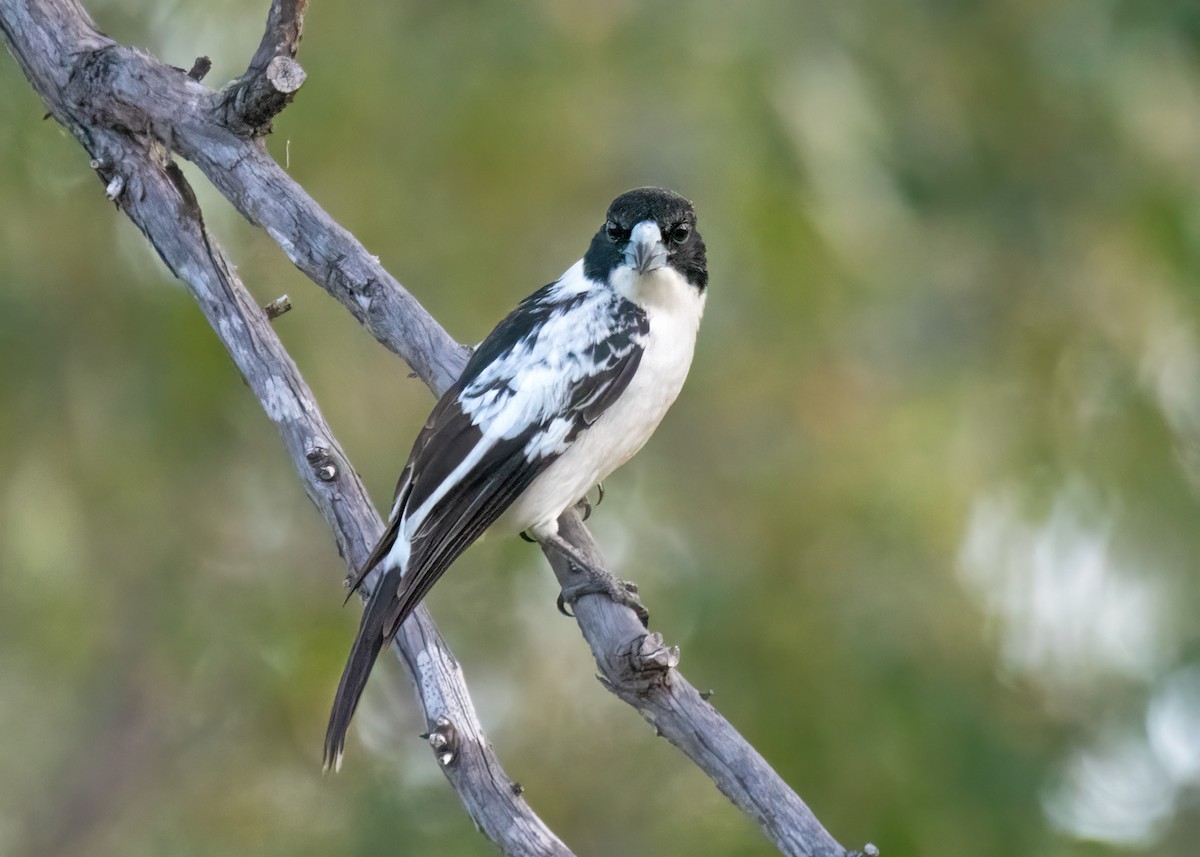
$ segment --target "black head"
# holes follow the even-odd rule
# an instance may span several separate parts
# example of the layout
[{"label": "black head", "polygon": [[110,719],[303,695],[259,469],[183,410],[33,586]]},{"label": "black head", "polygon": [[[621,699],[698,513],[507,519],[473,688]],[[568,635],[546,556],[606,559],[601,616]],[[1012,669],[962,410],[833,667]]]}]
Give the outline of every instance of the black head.
[{"label": "black head", "polygon": [[[707,285],[706,248],[696,228],[695,210],[690,202],[672,191],[655,187],[644,187],[629,191],[616,198],[609,207],[605,223],[596,234],[584,259],[584,271],[587,276],[598,281],[606,281],[613,270],[623,265],[634,264],[644,265],[643,270],[648,270],[661,263],[672,267],[697,289],[704,290]],[[657,225],[662,242],[655,247],[635,247],[630,244],[634,228],[645,221]]]}]

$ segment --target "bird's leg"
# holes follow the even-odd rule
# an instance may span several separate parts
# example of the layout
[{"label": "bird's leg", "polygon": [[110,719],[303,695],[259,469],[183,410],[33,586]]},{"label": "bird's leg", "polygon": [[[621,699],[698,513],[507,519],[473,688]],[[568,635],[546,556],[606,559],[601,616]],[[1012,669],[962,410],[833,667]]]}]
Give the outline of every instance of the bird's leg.
[{"label": "bird's leg", "polygon": [[547,546],[566,560],[571,573],[582,578],[563,586],[558,599],[559,610],[565,615],[574,616],[568,609],[582,597],[593,594],[603,594],[613,601],[634,611],[644,626],[648,626],[649,614],[638,598],[636,584],[621,580],[607,571],[596,567],[590,563],[569,543],[556,534],[546,537],[542,542],[543,546]]}]

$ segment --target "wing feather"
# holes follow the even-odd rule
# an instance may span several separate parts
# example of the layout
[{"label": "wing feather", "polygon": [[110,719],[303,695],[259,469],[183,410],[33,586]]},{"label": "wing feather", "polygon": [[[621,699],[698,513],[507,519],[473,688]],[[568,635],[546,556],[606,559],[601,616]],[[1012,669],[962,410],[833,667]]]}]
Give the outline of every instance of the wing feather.
[{"label": "wing feather", "polygon": [[337,766],[348,726],[376,656],[450,565],[461,555],[574,440],[622,395],[638,367],[650,326],[643,310],[609,290],[568,278],[582,278],[582,268],[531,295],[480,344],[459,381],[442,396],[415,442],[398,484],[387,529],[351,582],[352,593],[390,555],[399,539],[407,539],[408,550],[404,568],[384,566],[383,577],[369,600],[335,698],[325,742],[325,764]]},{"label": "wing feather", "polygon": [[386,528],[367,559],[350,579],[347,599],[360,588],[366,578],[391,550],[399,534],[403,511],[407,506],[414,487],[414,475],[427,450],[434,438],[467,429],[460,421],[453,418],[455,413],[461,414],[461,410],[455,407],[461,387],[461,381],[451,386],[438,401],[415,441],[406,464],[401,473],[394,493],[392,509]]},{"label": "wing feather", "polygon": [[[428,510],[411,535],[407,577],[430,576],[428,585],[411,585],[423,594],[441,574],[585,428],[593,424],[627,387],[639,364],[649,326],[643,310],[611,294],[595,315],[607,321],[596,336],[576,341],[570,351],[549,356],[578,366],[578,377],[558,391],[537,388],[548,383],[545,375],[498,377],[483,371],[504,361],[520,348],[536,359],[539,332],[555,314],[577,309],[590,295],[573,292],[566,300],[555,300],[553,283],[530,296],[479,345],[459,381],[442,396],[416,441],[398,484],[388,528],[352,581],[352,593],[392,549],[410,515],[421,508],[483,440],[488,422],[517,396],[542,401],[540,417],[516,436],[500,439]],[[487,392],[493,393],[493,405],[482,413],[469,413],[463,405]],[[461,533],[473,533],[457,550],[447,551],[441,546],[461,543]],[[553,426],[559,430],[557,443],[541,443],[549,438]],[[570,422],[565,431],[553,423],[564,418]],[[422,544],[434,537],[433,547],[423,549]],[[530,461],[526,453],[530,448],[538,452]]]}]

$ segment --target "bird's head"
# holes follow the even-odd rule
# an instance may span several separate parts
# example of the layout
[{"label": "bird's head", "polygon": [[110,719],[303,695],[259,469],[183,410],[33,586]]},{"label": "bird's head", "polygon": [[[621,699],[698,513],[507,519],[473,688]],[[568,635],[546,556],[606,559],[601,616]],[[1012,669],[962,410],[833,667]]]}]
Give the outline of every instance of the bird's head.
[{"label": "bird's head", "polygon": [[584,273],[597,282],[612,282],[612,276],[618,269],[625,268],[638,275],[646,275],[664,267],[672,268],[696,289],[703,291],[707,285],[706,252],[704,243],[696,228],[696,216],[692,203],[672,191],[655,187],[644,187],[625,192],[611,203],[604,224],[596,234],[584,259]]}]

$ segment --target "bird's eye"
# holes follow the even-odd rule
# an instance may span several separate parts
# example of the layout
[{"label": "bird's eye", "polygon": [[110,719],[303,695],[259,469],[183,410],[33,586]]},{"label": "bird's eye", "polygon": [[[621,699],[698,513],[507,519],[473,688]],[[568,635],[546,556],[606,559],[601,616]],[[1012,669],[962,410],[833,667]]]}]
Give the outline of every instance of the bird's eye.
[{"label": "bird's eye", "polygon": [[691,228],[687,222],[681,222],[674,227],[670,236],[673,243],[680,244],[684,243],[690,236],[691,232]]},{"label": "bird's eye", "polygon": [[629,231],[620,227],[616,222],[610,220],[606,222],[605,228],[608,238],[615,243],[619,243],[629,238]]}]

